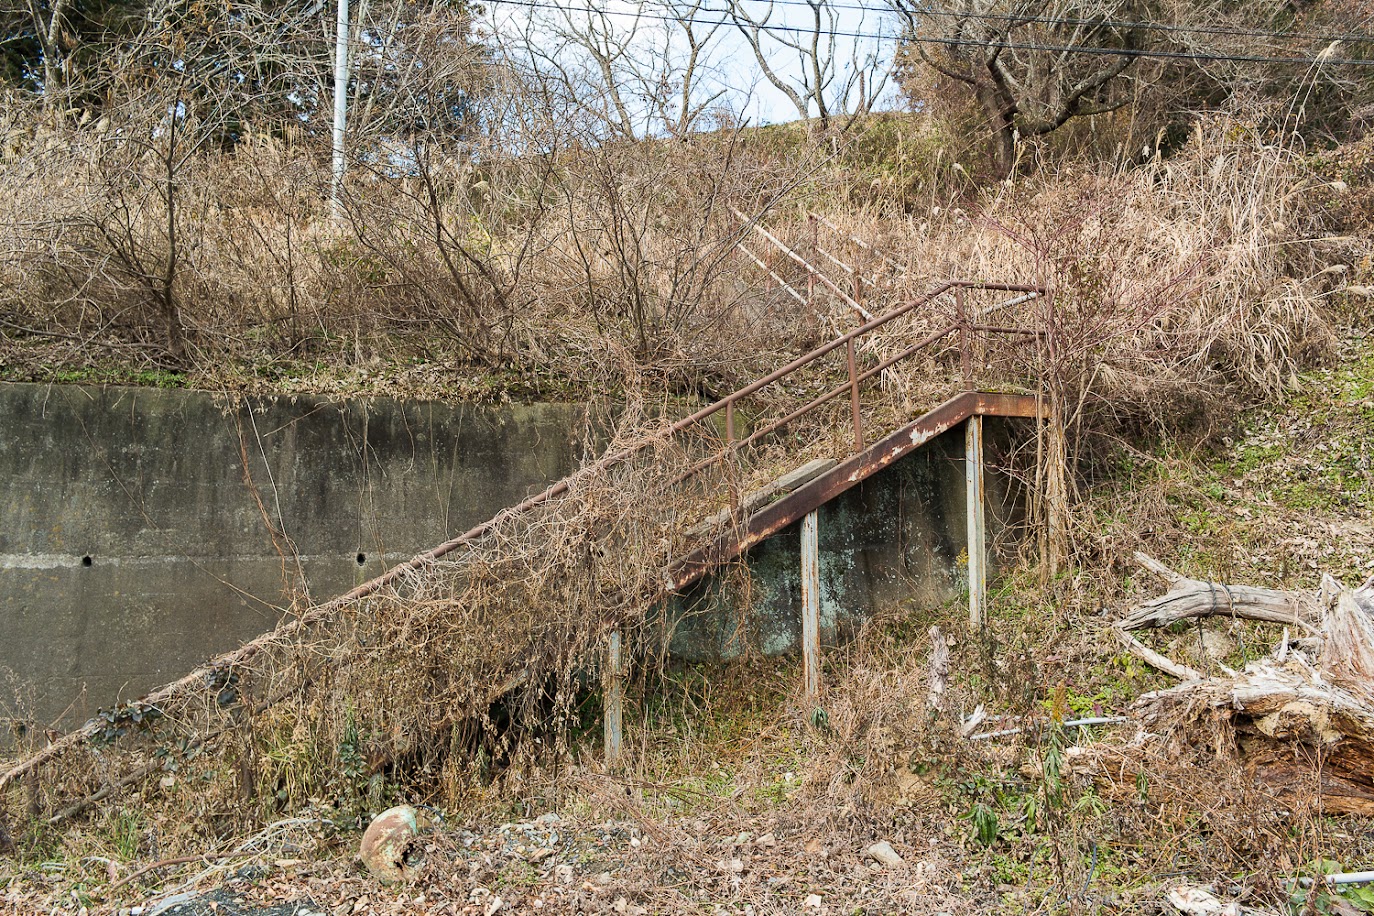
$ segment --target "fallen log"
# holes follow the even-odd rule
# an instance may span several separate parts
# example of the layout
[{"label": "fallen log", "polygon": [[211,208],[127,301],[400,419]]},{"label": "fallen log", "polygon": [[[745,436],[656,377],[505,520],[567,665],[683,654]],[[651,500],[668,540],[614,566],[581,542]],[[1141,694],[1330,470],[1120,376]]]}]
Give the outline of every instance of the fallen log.
[{"label": "fallen log", "polygon": [[[1191,682],[1142,696],[1134,706],[1146,725],[1154,731],[1186,731],[1202,722],[1228,721],[1247,766],[1279,797],[1299,797],[1317,787],[1327,812],[1374,815],[1374,594],[1364,589],[1340,591],[1323,613],[1319,639],[1297,649],[1286,637],[1271,657],[1252,662],[1240,674]],[[1307,765],[1293,749],[1305,748],[1313,763]]]},{"label": "fallen log", "polygon": [[1167,593],[1133,608],[1117,625],[1127,630],[1151,627],[1164,627],[1181,620],[1217,616],[1241,618],[1300,627],[1312,632],[1316,629],[1309,620],[1320,613],[1318,599],[1305,593],[1192,579],[1175,572],[1148,555],[1137,551],[1135,559],[1141,566],[1159,575],[1171,584]]}]

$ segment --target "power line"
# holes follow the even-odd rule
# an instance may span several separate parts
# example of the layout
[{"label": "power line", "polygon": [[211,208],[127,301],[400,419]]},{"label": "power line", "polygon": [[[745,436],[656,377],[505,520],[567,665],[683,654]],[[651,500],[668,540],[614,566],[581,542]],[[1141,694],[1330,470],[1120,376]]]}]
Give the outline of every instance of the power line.
[{"label": "power line", "polygon": [[[1296,32],[1276,32],[1264,30],[1222,26],[1192,26],[1133,20],[1122,20],[987,13],[968,13],[931,9],[897,11],[899,15],[953,19],[1005,22],[1013,25],[1027,23],[1058,25],[1089,25],[1105,28],[1136,29],[1169,33],[1212,34],[1229,36],[1295,40],[1361,42],[1374,41],[1374,35],[1353,33],[1335,34]],[[878,8],[862,4],[824,3],[824,8],[881,14],[895,11],[891,8]],[[815,9],[813,5],[805,0],[764,0],[772,5]],[[703,7],[709,13],[728,16],[728,11]]]},{"label": "power line", "polygon": [[[1359,66],[1374,66],[1374,59],[1329,57],[1321,55],[1309,57],[1223,54],[1077,46],[917,36],[906,35],[900,40],[921,44],[974,47],[994,47],[1002,49],[1200,61],[1228,61],[1254,63]],[[607,16],[626,16],[641,20],[680,22],[682,17],[643,11],[619,11],[562,3],[551,3],[544,0],[492,0],[493,4],[565,12],[581,12]],[[823,28],[820,33],[830,37],[875,40],[889,40],[895,37],[891,34]],[[764,32],[810,35],[817,33],[815,28],[763,23],[750,26]],[[695,17],[686,17],[695,24],[710,27],[736,24],[732,18],[702,21]],[[1374,40],[1374,37],[1359,37],[1361,41]],[[719,15],[725,11],[712,9],[712,13]]]},{"label": "power line", "polygon": [[1159,50],[1138,50],[1123,48],[1089,47],[1030,43],[1001,42],[914,36],[903,36],[903,41],[921,44],[929,44],[1070,53],[1197,61],[1225,61],[1284,64],[1318,64],[1364,66],[1374,66],[1374,59],[1338,58],[1319,55],[1315,57],[1285,57],[1257,55],[1216,54],[1197,52],[1179,52]]},{"label": "power line", "polygon": [[[985,13],[965,13],[927,9],[899,15],[1000,22],[1013,24],[1091,25],[1103,28],[1135,29],[1168,33],[1195,34],[1212,34],[1233,37],[1247,37],[1273,40],[1343,42],[1356,43],[1374,41],[1374,35],[1357,33],[1278,32],[1222,26],[1192,26],[1132,20],[1120,20]],[[879,8],[861,4],[825,3],[825,9],[846,10],[879,14],[894,12],[891,8]],[[587,8],[588,12],[676,21],[680,17],[628,11],[618,11]],[[807,0],[769,0],[770,5],[815,9]],[[703,6],[697,8],[714,15],[729,16],[728,10]],[[885,37],[852,32],[837,34],[843,37]],[[734,19],[723,19],[716,22],[707,22],[702,25],[730,24]],[[765,24],[763,28],[788,29],[800,28]],[[508,0],[492,0],[498,3]]]}]

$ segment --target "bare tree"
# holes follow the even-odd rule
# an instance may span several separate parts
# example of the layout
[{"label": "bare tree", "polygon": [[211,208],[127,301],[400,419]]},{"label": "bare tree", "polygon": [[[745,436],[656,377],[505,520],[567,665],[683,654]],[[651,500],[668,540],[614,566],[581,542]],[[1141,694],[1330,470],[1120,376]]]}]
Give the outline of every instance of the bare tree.
[{"label": "bare tree", "polygon": [[[705,9],[702,0],[666,0],[664,7],[669,13],[676,29],[664,43],[662,59],[673,61],[674,44],[680,44],[684,50],[679,62],[673,68],[665,68],[658,76],[658,84],[652,96],[657,102],[659,118],[671,134],[680,139],[692,130],[703,115],[723,97],[724,88],[702,96],[701,90],[716,36],[723,23],[718,19],[699,25],[697,18]],[[680,42],[671,40],[675,33]]]},{"label": "bare tree", "polygon": [[61,81],[61,62],[63,57],[59,41],[64,18],[68,12],[69,0],[55,0],[45,9],[41,0],[28,0],[28,8],[34,34],[41,50],[43,64],[45,104],[50,108]]},{"label": "bare tree", "polygon": [[1135,62],[1145,39],[1141,30],[1128,24],[1144,11],[1135,0],[1054,0],[1051,4],[1029,0],[891,0],[906,24],[907,38],[921,61],[948,78],[969,87],[985,119],[999,176],[1006,177],[1015,169],[1017,139],[1046,135],[1074,118],[1111,112],[1132,101],[1127,82],[1120,79]]},{"label": "bare tree", "polygon": [[562,7],[547,15],[534,15],[522,23],[520,36],[504,41],[509,54],[527,59],[544,79],[561,83],[561,91],[576,97],[587,110],[599,111],[610,136],[623,139],[661,135],[682,138],[697,127],[704,115],[720,102],[726,91],[715,76],[715,54],[724,22],[700,0],[648,0],[628,12]]},{"label": "bare tree", "polygon": [[836,116],[854,116],[870,112],[887,86],[888,72],[885,44],[863,37],[864,18],[856,24],[843,18],[844,5],[827,0],[803,0],[805,23],[786,18],[782,12],[790,5],[773,0],[729,0],[727,13],[752,51],[764,78],[791,101],[801,119],[818,118],[824,127]]}]

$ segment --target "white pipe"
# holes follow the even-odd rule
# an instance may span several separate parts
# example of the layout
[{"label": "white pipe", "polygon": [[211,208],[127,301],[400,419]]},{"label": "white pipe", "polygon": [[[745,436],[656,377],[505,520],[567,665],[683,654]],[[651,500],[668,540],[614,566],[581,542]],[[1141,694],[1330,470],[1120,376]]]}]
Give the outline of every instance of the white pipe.
[{"label": "white pipe", "polygon": [[[1374,883],[1374,871],[1366,871],[1362,872],[1336,873],[1322,876],[1322,880],[1329,885],[1344,885]],[[1313,879],[1309,877],[1301,877],[1298,882],[1302,887],[1312,887]]]},{"label": "white pipe", "polygon": [[1326,876],[1327,883],[1334,885],[1360,884],[1367,883],[1374,883],[1374,871],[1365,871],[1363,872],[1339,873]]},{"label": "white pipe", "polygon": [[1039,293],[1031,292],[1005,301],[988,306],[979,311],[977,315],[980,319],[1006,308],[1039,298]]},{"label": "white pipe", "polygon": [[736,247],[760,268],[764,271],[788,293],[802,305],[806,305],[806,298],[799,293],[741,242],[737,242]]},{"label": "white pipe", "polygon": [[331,185],[331,204],[335,221],[341,223],[343,216],[340,195],[345,169],[345,158],[344,139],[346,123],[349,70],[348,64],[349,10],[348,0],[337,0],[337,19],[334,80],[334,110],[332,140],[333,170]]},{"label": "white pipe", "polygon": [[[1063,722],[1062,727],[1066,728],[1085,727],[1103,725],[1117,724],[1129,721],[1129,717],[1123,716],[1112,716],[1108,717],[1096,717],[1076,719]],[[983,740],[1020,734],[1024,730],[1018,727],[1009,729],[972,735],[967,739],[971,741]]]}]

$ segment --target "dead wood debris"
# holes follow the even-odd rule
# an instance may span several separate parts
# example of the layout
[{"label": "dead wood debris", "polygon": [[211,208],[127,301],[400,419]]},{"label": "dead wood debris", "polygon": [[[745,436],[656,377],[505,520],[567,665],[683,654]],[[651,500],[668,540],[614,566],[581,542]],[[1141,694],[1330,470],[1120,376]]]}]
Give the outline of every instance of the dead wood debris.
[{"label": "dead wood debris", "polygon": [[[1182,685],[1143,695],[1134,706],[1147,728],[1182,739],[1205,737],[1206,743],[1238,749],[1247,766],[1278,797],[1296,797],[1319,784],[1324,809],[1333,813],[1374,814],[1374,579],[1357,589],[1346,589],[1327,576],[1318,595],[1197,581],[1179,575],[1140,553],[1136,559],[1172,582],[1169,593],[1133,609],[1119,624],[1121,636],[1160,661],[1157,667],[1186,679]],[[1176,620],[1217,614],[1286,624],[1282,639],[1268,657],[1249,663],[1242,672],[1206,678],[1151,651],[1123,631],[1129,628],[1166,625]],[[1316,638],[1290,640],[1289,625],[1311,630]],[[1219,727],[1229,736],[1229,741],[1216,741]]]},{"label": "dead wood debris", "polygon": [[1164,578],[1171,586],[1168,592],[1133,609],[1119,624],[1122,629],[1129,630],[1151,627],[1164,627],[1181,620],[1214,616],[1232,617],[1283,624],[1315,631],[1308,618],[1319,614],[1317,600],[1305,593],[1190,579],[1170,569],[1146,554],[1137,552],[1134,557],[1140,565]]}]

